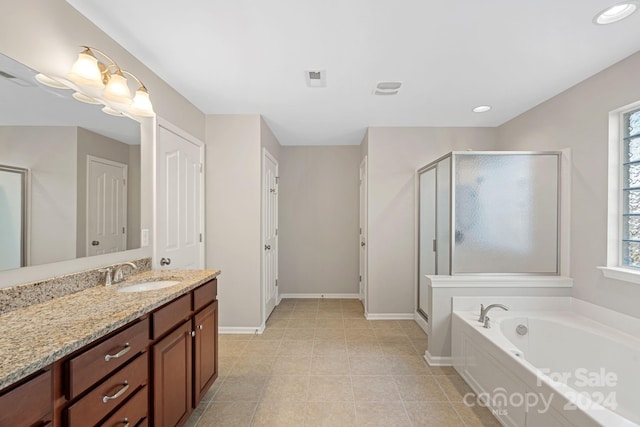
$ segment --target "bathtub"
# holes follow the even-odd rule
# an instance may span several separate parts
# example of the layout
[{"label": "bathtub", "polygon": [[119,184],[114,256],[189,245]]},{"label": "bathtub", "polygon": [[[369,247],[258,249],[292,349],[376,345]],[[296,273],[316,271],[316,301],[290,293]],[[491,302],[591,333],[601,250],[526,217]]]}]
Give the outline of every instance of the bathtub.
[{"label": "bathtub", "polygon": [[[513,308],[507,312],[495,308],[489,313],[491,328],[486,330],[478,321],[479,311],[454,310],[452,318],[452,351],[454,367],[477,394],[464,397],[469,406],[479,405],[488,406],[503,425],[520,427],[591,426],[622,427],[640,427],[640,336],[638,327],[639,319],[621,315],[568,297],[555,311],[539,310],[519,310],[513,300],[492,298],[484,304],[500,302]],[[620,326],[623,330],[590,319],[594,317],[603,320],[611,319],[612,326]]]}]

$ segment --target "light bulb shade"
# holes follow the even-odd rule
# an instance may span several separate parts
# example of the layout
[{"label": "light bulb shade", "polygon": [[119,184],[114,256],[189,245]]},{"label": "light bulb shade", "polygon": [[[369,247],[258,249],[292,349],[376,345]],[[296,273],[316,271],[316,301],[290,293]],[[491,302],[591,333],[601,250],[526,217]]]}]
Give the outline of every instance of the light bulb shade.
[{"label": "light bulb shade", "polygon": [[135,115],[140,116],[147,117],[151,117],[155,114],[147,90],[143,88],[139,88],[136,92],[130,112]]},{"label": "light bulb shade", "polygon": [[76,92],[72,94],[73,98],[79,101],[90,104],[101,104],[101,102],[94,98],[86,95],[80,92]]},{"label": "light bulb shade", "polygon": [[58,89],[71,89],[63,83],[57,80],[42,73],[40,73],[35,76],[35,78],[38,82],[47,86],[52,87]]},{"label": "light bulb shade", "polygon": [[99,67],[97,58],[94,57],[88,49],[79,54],[77,60],[72,67],[71,71],[67,74],[67,78],[78,85],[101,89],[105,87],[102,78],[102,74]]},{"label": "light bulb shade", "polygon": [[112,108],[108,106],[106,106],[102,108],[102,111],[107,114],[118,117],[123,117],[123,114],[119,111]]},{"label": "light bulb shade", "polygon": [[130,105],[132,102],[130,90],[127,84],[126,78],[120,74],[116,73],[111,74],[108,82],[105,88],[104,94],[104,98],[109,101],[116,103]]}]

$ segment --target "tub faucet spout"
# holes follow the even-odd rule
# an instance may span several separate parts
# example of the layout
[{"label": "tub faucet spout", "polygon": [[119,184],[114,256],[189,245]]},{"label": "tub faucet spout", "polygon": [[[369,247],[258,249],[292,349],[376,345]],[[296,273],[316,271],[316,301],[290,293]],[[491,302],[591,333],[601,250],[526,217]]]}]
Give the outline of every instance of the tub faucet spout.
[{"label": "tub faucet spout", "polygon": [[485,308],[483,304],[481,304],[479,322],[484,323],[488,313],[491,309],[496,308],[500,308],[506,311],[510,310],[507,306],[500,304],[492,304],[488,306]]}]

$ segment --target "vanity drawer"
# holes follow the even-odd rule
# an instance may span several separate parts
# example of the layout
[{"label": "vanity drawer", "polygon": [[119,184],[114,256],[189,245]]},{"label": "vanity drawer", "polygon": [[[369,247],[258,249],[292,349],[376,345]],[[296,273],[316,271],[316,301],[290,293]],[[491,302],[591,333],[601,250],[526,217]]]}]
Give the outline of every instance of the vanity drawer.
[{"label": "vanity drawer", "polygon": [[152,339],[156,339],[172,329],[176,326],[181,323],[189,317],[191,313],[191,292],[177,299],[152,313]]},{"label": "vanity drawer", "polygon": [[197,311],[209,304],[216,299],[217,295],[217,279],[214,279],[196,288],[193,292],[194,297],[193,300],[194,305],[193,310]]},{"label": "vanity drawer", "polygon": [[134,357],[142,351],[145,351],[149,341],[148,337],[149,321],[147,317],[141,321],[129,327],[68,361],[67,370],[68,374],[68,383],[67,395],[69,399],[73,399],[102,378]]},{"label": "vanity drawer", "polygon": [[106,427],[122,427],[126,425],[134,426],[138,426],[140,422],[148,417],[148,390],[146,386],[141,389],[118,410],[100,425]]},{"label": "vanity drawer", "polygon": [[51,419],[52,403],[52,375],[50,370],[49,370],[29,380],[23,384],[0,396],[0,426],[23,426],[40,425],[43,421]]},{"label": "vanity drawer", "polygon": [[66,410],[67,420],[68,427],[85,427],[90,425],[94,425],[123,402],[130,396],[142,385],[147,385],[148,369],[148,358],[147,353],[144,353],[133,361],[98,385],[98,386],[77,402],[73,404]]}]

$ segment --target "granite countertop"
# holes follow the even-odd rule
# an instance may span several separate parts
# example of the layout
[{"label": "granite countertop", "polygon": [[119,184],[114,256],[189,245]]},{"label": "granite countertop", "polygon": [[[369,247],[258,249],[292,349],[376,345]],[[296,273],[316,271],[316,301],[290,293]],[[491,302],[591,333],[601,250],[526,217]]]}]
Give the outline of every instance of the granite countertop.
[{"label": "granite countertop", "polygon": [[[154,270],[127,277],[125,281],[109,287],[98,286],[0,315],[0,390],[45,367],[63,357],[197,287],[221,274],[219,270]],[[118,288],[146,280],[181,280],[179,284],[163,289],[140,292],[117,292]]]}]

